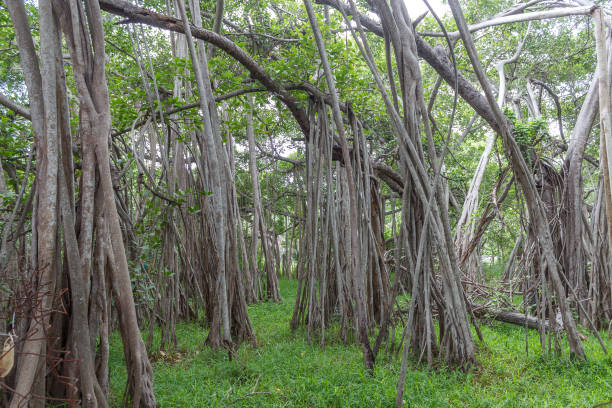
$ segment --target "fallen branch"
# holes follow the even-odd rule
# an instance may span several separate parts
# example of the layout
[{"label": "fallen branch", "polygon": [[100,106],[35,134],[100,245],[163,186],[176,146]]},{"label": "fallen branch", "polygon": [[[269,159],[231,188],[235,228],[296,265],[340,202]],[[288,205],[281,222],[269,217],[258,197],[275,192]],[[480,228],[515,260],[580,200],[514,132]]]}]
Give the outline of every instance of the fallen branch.
[{"label": "fallen branch", "polygon": [[[540,321],[535,317],[516,312],[506,311],[496,309],[476,304],[471,304],[470,306],[475,316],[480,318],[483,317],[488,317],[494,320],[529,328],[536,330],[540,328]],[[544,330],[551,330],[550,320],[544,320],[543,324]],[[555,332],[562,332],[562,324],[556,323],[554,329]]]}]

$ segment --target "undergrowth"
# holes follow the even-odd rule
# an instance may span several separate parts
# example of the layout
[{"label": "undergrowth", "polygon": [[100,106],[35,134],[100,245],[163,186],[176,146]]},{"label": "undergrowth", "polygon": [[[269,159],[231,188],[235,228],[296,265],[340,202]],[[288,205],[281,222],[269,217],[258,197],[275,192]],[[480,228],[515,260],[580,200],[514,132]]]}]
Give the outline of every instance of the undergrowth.
[{"label": "undergrowth", "polygon": [[[296,294],[296,281],[281,281],[283,303],[262,303],[248,307],[259,345],[242,345],[233,361],[229,361],[226,351],[212,351],[204,345],[206,331],[198,324],[182,324],[177,327],[178,349],[152,353],[155,381],[155,393],[160,407],[394,407],[400,359],[390,358],[381,350],[373,377],[365,373],[360,348],[354,343],[345,346],[339,341],[337,328],[333,327],[326,332],[325,348],[321,348],[318,335],[308,346],[304,329],[291,332],[289,324]],[[529,353],[525,354],[525,331],[515,326],[493,322],[481,323],[485,344],[478,343],[480,367],[466,373],[439,366],[432,370],[412,360],[406,378],[404,399],[407,407],[591,407],[596,404],[612,400],[612,357],[603,352],[592,335],[584,344],[589,359],[584,363],[569,360],[566,349],[563,356],[541,352],[537,331],[529,332]],[[126,375],[120,336],[115,331],[112,335],[110,360],[111,374],[111,406],[120,407]],[[612,342],[606,337],[606,346],[612,350]],[[159,343],[159,331],[155,339]]]}]

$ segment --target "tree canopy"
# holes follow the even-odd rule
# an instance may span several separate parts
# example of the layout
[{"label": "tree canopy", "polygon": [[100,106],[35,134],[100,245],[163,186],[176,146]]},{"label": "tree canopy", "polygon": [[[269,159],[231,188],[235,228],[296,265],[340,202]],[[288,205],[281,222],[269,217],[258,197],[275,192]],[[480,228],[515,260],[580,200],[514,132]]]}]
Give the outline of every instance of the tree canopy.
[{"label": "tree canopy", "polygon": [[[282,302],[280,282],[296,280],[293,314],[284,324],[322,347],[332,339],[360,345],[365,371],[371,374],[382,355],[402,353],[395,404],[402,407],[408,361],[468,371],[488,363],[479,349],[488,342],[479,327],[492,319],[536,330],[542,351],[585,360],[584,333],[590,332],[606,354],[606,342],[599,333],[612,325],[612,271],[610,260],[612,197],[608,156],[612,154],[610,15],[607,2],[516,0],[427,2],[420,8],[402,0],[269,0],[163,1],[91,0],[6,0],[0,7],[0,336],[6,337],[11,360],[0,393],[3,406],[44,406],[48,402],[109,407],[109,336],[114,330],[120,332],[128,375],[123,403],[137,407],[155,407],[151,352],[177,347],[177,323],[194,322],[202,327],[203,344],[235,358],[242,343],[259,344],[247,306],[263,302]],[[161,330],[161,342],[153,344],[154,331]]]}]

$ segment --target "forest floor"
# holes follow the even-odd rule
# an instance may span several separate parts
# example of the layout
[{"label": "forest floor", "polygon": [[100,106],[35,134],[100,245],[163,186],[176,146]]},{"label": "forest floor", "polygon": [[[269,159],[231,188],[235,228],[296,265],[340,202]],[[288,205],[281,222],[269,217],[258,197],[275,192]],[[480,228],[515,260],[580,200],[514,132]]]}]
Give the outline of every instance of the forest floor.
[{"label": "forest floor", "polygon": [[[327,331],[325,349],[319,346],[319,337],[308,346],[304,330],[291,331],[289,327],[297,285],[295,281],[281,281],[282,303],[261,303],[249,307],[249,312],[259,343],[257,347],[242,344],[234,361],[228,361],[227,352],[212,351],[203,344],[207,334],[199,324],[182,324],[177,327],[178,345],[175,351],[157,352],[152,355],[155,378],[155,393],[161,407],[393,407],[401,358],[390,359],[382,350],[373,377],[365,373],[360,348],[355,344],[344,345],[339,341],[337,327]],[[438,367],[431,369],[412,361],[406,378],[405,407],[589,407],[612,400],[612,355],[605,356],[592,334],[584,344],[589,359],[585,362],[568,361],[567,352],[562,356],[542,352],[537,331],[529,332],[529,355],[525,354],[525,331],[518,327],[492,321],[480,325],[486,343],[478,343],[478,357],[482,367],[466,373]],[[120,406],[126,375],[120,336],[115,331],[112,335],[110,360],[111,376],[111,406]],[[602,334],[608,348],[612,350],[612,341]]]}]

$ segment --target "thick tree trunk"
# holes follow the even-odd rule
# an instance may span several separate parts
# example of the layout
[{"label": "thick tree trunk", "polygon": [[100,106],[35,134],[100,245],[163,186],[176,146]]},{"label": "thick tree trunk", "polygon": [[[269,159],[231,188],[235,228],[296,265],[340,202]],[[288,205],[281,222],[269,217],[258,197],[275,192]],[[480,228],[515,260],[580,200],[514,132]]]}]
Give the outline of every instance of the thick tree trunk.
[{"label": "thick tree trunk", "polygon": [[[213,97],[206,53],[202,42],[198,42],[198,49],[197,53],[183,1],[177,2],[182,21],[182,27],[185,33],[197,84],[203,121],[202,136],[199,141],[200,155],[198,166],[204,188],[212,194],[208,197],[204,197],[203,222],[208,231],[207,239],[210,244],[204,257],[209,262],[205,267],[208,271],[209,305],[207,312],[210,319],[211,328],[207,342],[213,347],[224,346],[233,352],[234,340],[238,343],[246,339],[255,339],[246,308],[246,301],[238,264],[238,247],[235,218],[237,211],[233,206],[235,199],[233,195],[232,176],[228,156],[222,144],[220,127],[214,97]],[[194,1],[190,6],[196,27],[201,25],[199,3]],[[233,341],[232,335],[237,336]]]},{"label": "thick tree trunk", "polygon": [[595,23],[595,33],[597,56],[597,72],[599,97],[600,129],[600,143],[602,147],[602,153],[601,164],[604,175],[604,183],[606,187],[606,211],[608,223],[608,240],[612,246],[612,204],[611,192],[612,168],[609,162],[612,160],[612,103],[610,97],[610,82],[608,66],[608,44],[609,40],[608,36],[609,32],[604,22],[604,17],[601,8],[598,8],[593,11],[593,19]]},{"label": "thick tree trunk", "polygon": [[7,2],[16,32],[19,49],[31,106],[33,126],[37,147],[37,169],[36,176],[38,187],[37,191],[36,234],[36,255],[35,272],[38,276],[38,286],[33,313],[18,362],[15,392],[11,402],[11,408],[16,408],[26,404],[31,398],[31,393],[35,378],[46,371],[43,357],[44,347],[52,303],[55,296],[55,285],[57,269],[58,183],[59,149],[56,68],[56,57],[60,52],[57,41],[58,32],[50,1],[44,0],[39,1],[40,49],[40,72],[23,4],[17,0],[11,0]]},{"label": "thick tree trunk", "polygon": [[[227,286],[226,255],[226,211],[223,201],[226,195],[221,182],[221,170],[220,155],[218,151],[213,130],[213,118],[211,117],[209,96],[211,95],[206,55],[205,51],[200,47],[198,59],[193,41],[190,27],[185,10],[183,0],[179,0],[177,4],[183,21],[193,67],[196,77],[201,106],[204,125],[202,151],[206,153],[206,161],[202,167],[208,169],[208,173],[204,175],[209,182],[204,185],[210,188],[212,205],[211,212],[203,211],[203,215],[209,215],[209,226],[213,235],[213,242],[217,268],[216,285],[217,305],[219,309],[222,327],[221,335],[227,348],[232,346]],[[215,335],[210,337],[213,343],[217,342]],[[195,15],[199,17],[199,10],[192,10]],[[217,348],[220,344],[211,344]],[[214,129],[219,129],[216,123]]]},{"label": "thick tree trunk", "polygon": [[[597,114],[598,98],[598,81],[596,78],[592,83],[577,118],[569,143],[568,151],[563,164],[565,179],[565,187],[562,198],[565,211],[560,219],[563,231],[563,268],[571,285],[575,287],[579,298],[576,302],[587,297],[586,288],[586,275],[587,263],[582,242],[585,231],[585,227],[582,216],[583,196],[582,164],[589,135]],[[584,324],[584,316],[579,312]]]},{"label": "thick tree trunk", "polygon": [[[83,11],[81,3],[72,2],[69,9],[63,7],[62,23],[70,48],[76,84],[80,99],[82,131],[85,140],[93,140],[97,168],[100,178],[101,197],[103,201],[97,204],[103,209],[112,248],[111,280],[118,307],[120,327],[123,340],[128,372],[128,389],[133,407],[155,407],[156,403],[153,391],[153,374],[138,324],[126,254],[116,203],[110,165],[110,155],[108,147],[111,123],[107,83],[105,73],[104,34],[99,6],[97,2],[87,3],[87,13]],[[87,15],[87,23],[81,19]],[[57,7],[66,6],[59,2]]]},{"label": "thick tree trunk", "polygon": [[348,146],[345,135],[345,130],[335,86],[335,80],[330,68],[325,47],[310,0],[304,0],[309,19],[321,58],[327,84],[332,100],[332,112],[342,150],[342,155],[346,169],[349,201],[349,219],[350,239],[352,256],[349,260],[351,267],[355,295],[356,321],[364,358],[364,363],[367,370],[373,370],[374,358],[368,336],[368,325],[366,311],[365,284],[360,273],[359,261],[357,256],[360,252],[360,242],[358,224],[357,197],[352,165]]}]

